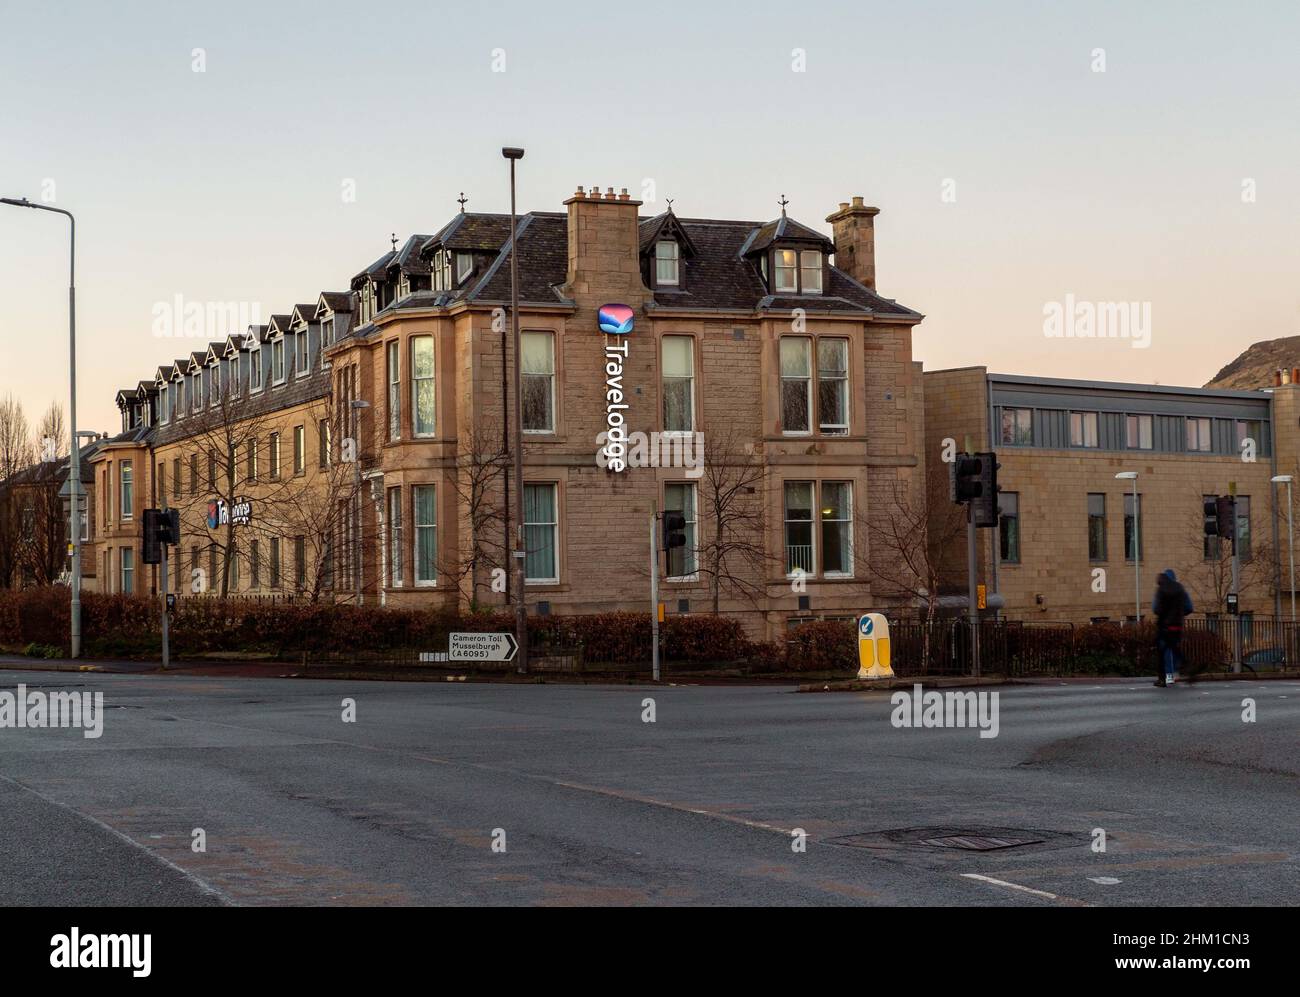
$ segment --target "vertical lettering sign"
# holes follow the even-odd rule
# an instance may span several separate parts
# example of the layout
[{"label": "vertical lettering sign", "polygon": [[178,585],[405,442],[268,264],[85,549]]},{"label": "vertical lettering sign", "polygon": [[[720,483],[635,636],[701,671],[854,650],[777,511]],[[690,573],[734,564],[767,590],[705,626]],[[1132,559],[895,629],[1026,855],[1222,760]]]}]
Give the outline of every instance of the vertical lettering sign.
[{"label": "vertical lettering sign", "polygon": [[627,445],[628,439],[626,413],[629,407],[625,399],[624,371],[629,355],[628,334],[632,332],[634,324],[634,310],[628,306],[620,304],[606,304],[598,309],[599,328],[606,336],[604,352],[605,368],[606,426],[605,443],[600,453],[608,470],[618,473],[627,469]]}]

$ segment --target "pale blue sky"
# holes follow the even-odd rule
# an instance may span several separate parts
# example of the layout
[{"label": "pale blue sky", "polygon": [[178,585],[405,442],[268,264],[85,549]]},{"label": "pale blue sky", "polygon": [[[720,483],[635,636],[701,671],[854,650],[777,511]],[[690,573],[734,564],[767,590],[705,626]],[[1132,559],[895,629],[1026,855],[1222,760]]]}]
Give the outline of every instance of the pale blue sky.
[{"label": "pale blue sky", "polygon": [[[508,208],[503,144],[521,144],[520,208],[554,211],[577,184],[640,188],[647,177],[683,216],[772,218],[784,192],[793,216],[814,225],[855,193],[877,206],[879,289],[927,315],[914,344],[928,368],[983,363],[1004,372],[1200,384],[1250,342],[1297,333],[1297,194],[1300,7],[1286,3],[1036,3],[562,4],[152,3],[38,5],[0,0],[0,195],[40,198],[46,179],[80,222],[79,305],[82,428],[115,430],[114,393],[196,345],[152,336],[153,304],[175,299],[260,302],[264,315],[336,288],[388,247],[388,235],[434,230],[449,218],[463,189],[477,211]],[[53,217],[0,207],[0,394],[13,390],[35,418],[52,397],[66,400],[66,227]],[[1153,345],[1045,339],[1043,305],[1072,295],[1086,301],[1150,301]],[[193,48],[206,50],[206,73],[191,71]],[[791,71],[793,48],[806,49],[806,72]],[[1257,201],[1242,203],[1243,179],[1256,181]],[[342,200],[343,179],[356,179],[356,203]],[[1095,48],[1105,49],[1106,72],[1092,72]],[[491,71],[496,48],[505,50],[506,72]],[[955,181],[956,203],[940,199],[947,178]]]}]

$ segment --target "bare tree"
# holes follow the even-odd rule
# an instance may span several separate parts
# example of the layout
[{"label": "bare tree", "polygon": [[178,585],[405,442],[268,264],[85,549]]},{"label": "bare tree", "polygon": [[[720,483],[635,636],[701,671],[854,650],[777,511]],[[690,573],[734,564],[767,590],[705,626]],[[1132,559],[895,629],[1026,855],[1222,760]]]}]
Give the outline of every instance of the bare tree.
[{"label": "bare tree", "polygon": [[952,556],[966,530],[965,508],[949,501],[946,463],[937,468],[918,472],[921,481],[895,480],[888,495],[860,510],[856,517],[860,531],[868,538],[864,549],[859,549],[856,558],[859,569],[855,574],[870,581],[873,595],[908,600],[922,610],[924,619],[922,661],[930,661],[930,635],[943,590],[957,587],[962,576],[960,561]]},{"label": "bare tree", "polygon": [[708,582],[713,614],[718,616],[723,593],[755,604],[764,593],[764,580],[771,558],[765,542],[765,507],[768,478],[766,464],[752,443],[741,438],[731,423],[721,431],[702,435],[702,473],[698,488],[699,504],[696,520],[708,524],[708,530],[697,530],[697,550],[700,576]]},{"label": "bare tree", "polygon": [[6,395],[0,402],[0,589],[13,586],[19,562],[18,549],[22,517],[19,486],[16,476],[31,467],[33,456],[30,443],[29,428],[21,403],[11,395]]},{"label": "bare tree", "polygon": [[453,484],[462,526],[467,532],[456,549],[448,549],[441,553],[439,571],[453,578],[463,600],[474,612],[481,608],[480,593],[485,592],[505,593],[508,580],[504,571],[505,551],[502,546],[503,526],[505,522],[504,485],[510,461],[509,452],[502,446],[502,431],[498,420],[483,418],[461,435]]},{"label": "bare tree", "polygon": [[[1195,510],[1187,519],[1187,542],[1184,546],[1185,553],[1178,574],[1192,598],[1194,606],[1201,612],[1216,613],[1226,610],[1227,597],[1232,589],[1232,538],[1209,536],[1204,535],[1201,501],[1204,496],[1197,492]],[[1262,589],[1267,589],[1273,580],[1274,557],[1271,544],[1257,543],[1249,528],[1249,521],[1240,521],[1242,555],[1238,583],[1238,597],[1256,594]]]}]

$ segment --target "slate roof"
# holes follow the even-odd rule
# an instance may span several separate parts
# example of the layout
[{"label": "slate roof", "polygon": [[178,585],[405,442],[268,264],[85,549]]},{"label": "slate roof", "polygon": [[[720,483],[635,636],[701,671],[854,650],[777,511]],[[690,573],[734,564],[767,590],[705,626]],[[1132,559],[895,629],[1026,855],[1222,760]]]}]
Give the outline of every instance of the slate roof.
[{"label": "slate roof", "polygon": [[340,292],[322,291],[319,297],[328,307],[332,312],[351,312],[354,308],[352,292]]},{"label": "slate roof", "polygon": [[783,215],[778,218],[759,226],[752,239],[744,248],[745,254],[757,252],[767,248],[775,241],[785,239],[818,242],[827,254],[834,254],[834,244],[827,236]]},{"label": "slate roof", "polygon": [[385,268],[386,270],[397,269],[406,274],[428,274],[431,270],[429,263],[423,256],[421,251],[432,237],[426,234],[417,234],[409,237],[401,248],[396,253]]}]

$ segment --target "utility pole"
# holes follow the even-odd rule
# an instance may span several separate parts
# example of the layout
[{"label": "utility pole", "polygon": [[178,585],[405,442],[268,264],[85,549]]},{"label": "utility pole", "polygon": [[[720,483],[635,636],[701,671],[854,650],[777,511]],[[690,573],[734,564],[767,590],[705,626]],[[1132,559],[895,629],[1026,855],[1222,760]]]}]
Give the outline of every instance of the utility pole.
[{"label": "utility pole", "polygon": [[0,198],[0,203],[53,212],[66,216],[70,223],[69,287],[68,292],[69,313],[70,433],[69,484],[70,511],[69,522],[71,564],[70,595],[70,642],[71,658],[80,657],[81,641],[81,594],[82,574],[81,567],[80,506],[79,500],[82,494],[80,446],[77,428],[75,284],[75,219],[71,212],[43,204],[32,203],[25,198]]},{"label": "utility pole", "polygon": [[651,595],[652,645],[652,675],[655,682],[660,681],[660,645],[658,583],[659,564],[658,559],[657,501],[652,506],[649,522],[649,540]]},{"label": "utility pole", "polygon": [[516,202],[516,162],[524,157],[525,150],[517,147],[504,147],[501,154],[510,161],[511,236],[510,243],[511,326],[513,351],[512,398],[514,448],[513,459],[515,486],[514,501],[515,541],[512,553],[516,579],[515,606],[518,671],[525,674],[528,669],[527,622],[525,596],[526,562],[526,539],[524,521],[523,443],[521,392],[521,342],[518,311],[518,224]]}]

